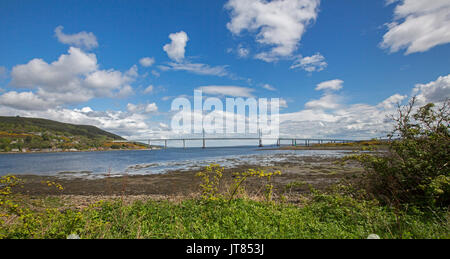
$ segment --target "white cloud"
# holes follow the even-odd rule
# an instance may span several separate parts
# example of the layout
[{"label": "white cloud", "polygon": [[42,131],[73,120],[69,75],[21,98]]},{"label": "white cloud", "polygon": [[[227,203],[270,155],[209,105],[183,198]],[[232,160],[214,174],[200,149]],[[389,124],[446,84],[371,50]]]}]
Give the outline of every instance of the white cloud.
[{"label": "white cloud", "polygon": [[229,0],[224,7],[230,11],[231,21],[227,24],[227,28],[235,35],[239,35],[243,31],[248,31],[252,33],[256,33],[256,40],[259,44],[272,47],[269,51],[260,52],[254,57],[268,62],[272,62],[284,57],[290,57],[297,49],[303,35],[306,31],[306,27],[317,18],[320,0],[281,0],[277,1],[253,0]]},{"label": "white cloud", "polygon": [[91,72],[95,72],[97,69],[97,59],[95,54],[87,54],[75,47],[70,47],[68,54],[61,55],[58,60],[50,64],[47,63],[41,59],[34,59],[24,65],[18,65],[13,68],[11,74],[12,80],[11,84],[18,87],[33,88],[36,86],[46,86],[55,90],[62,88],[69,87],[68,82],[75,84],[75,82],[70,82],[79,75],[87,74]]},{"label": "white cloud", "polygon": [[288,106],[287,101],[285,99],[281,98],[279,100],[279,104],[280,108],[287,108]]},{"label": "white cloud", "polygon": [[264,84],[262,87],[267,90],[272,91],[276,91],[277,89],[269,84]]},{"label": "white cloud", "polygon": [[153,58],[147,57],[143,57],[145,58],[141,58],[139,61],[140,64],[145,67],[149,67],[153,65],[155,63],[155,59]]},{"label": "white cloud", "polygon": [[[130,94],[132,89],[129,83],[133,82],[137,74],[137,67],[133,66],[124,73],[113,69],[103,70],[99,70],[96,55],[91,53],[85,53],[80,48],[70,47],[67,54],[62,55],[55,61],[50,64],[41,59],[33,59],[26,64],[14,66],[11,72],[11,86],[33,90],[33,94],[40,99],[45,101],[50,105],[56,106],[66,104],[74,104],[87,101],[95,97],[111,97],[115,95],[122,96],[127,93]],[[13,105],[10,101],[7,105]]]},{"label": "white cloud", "polygon": [[233,86],[203,86],[196,89],[198,90],[202,90],[204,94],[217,95],[223,96],[240,97],[253,97],[252,93],[255,89],[245,87]]},{"label": "white cloud", "polygon": [[395,107],[396,107],[396,105],[400,103],[405,99],[408,97],[405,95],[396,94],[388,98],[379,104],[378,106],[382,107],[386,109],[391,109]]},{"label": "white cloud", "polygon": [[127,76],[129,78],[133,78],[138,76],[138,69],[137,65],[133,65],[130,69],[126,71],[125,76]]},{"label": "white cloud", "polygon": [[[409,97],[405,95],[395,94],[374,105],[364,104],[359,103],[355,104],[347,104],[343,103],[344,97],[330,92],[326,92],[319,100],[313,100],[305,104],[305,109],[292,113],[288,113],[280,114],[280,131],[282,135],[291,136],[297,134],[298,137],[309,138],[329,138],[366,139],[374,137],[385,137],[391,131],[393,123],[387,118],[396,112],[397,103],[403,104]],[[450,98],[450,75],[440,77],[436,80],[426,84],[417,84],[412,91],[412,95],[417,95],[418,99],[418,105],[422,105],[429,102],[441,102],[446,98]]]},{"label": "white cloud", "polygon": [[158,109],[157,105],[154,103],[149,103],[151,104],[147,104],[145,107],[145,112],[147,113],[156,112]]},{"label": "white cloud", "polygon": [[291,66],[290,69],[300,68],[308,72],[318,72],[324,70],[327,66],[328,65],[326,61],[325,60],[324,56],[319,53],[315,54],[315,55],[307,57],[303,57],[301,56],[297,58]]},{"label": "white cloud", "polygon": [[134,104],[130,103],[128,103],[127,106],[127,110],[132,113],[134,113],[138,111],[138,106]]},{"label": "white cloud", "polygon": [[83,31],[75,34],[64,34],[62,31],[64,27],[63,26],[59,26],[55,28],[55,35],[57,38],[59,42],[73,46],[74,46],[87,49],[92,49],[98,47],[98,43],[95,35],[91,32],[87,32]]},{"label": "white cloud", "polygon": [[406,49],[406,55],[418,52],[424,52],[436,46],[444,44],[450,43],[450,1],[446,0],[435,0],[431,1],[417,0],[397,0],[399,1],[389,0],[387,4],[398,2],[394,12],[394,18],[392,22],[388,24],[388,31],[384,36],[380,47],[388,49],[392,52],[396,52],[402,49]]},{"label": "white cloud", "polygon": [[152,75],[154,75],[156,77],[160,77],[160,73],[158,71],[154,70],[151,71]]},{"label": "white cloud", "polygon": [[128,78],[123,76],[123,75],[120,71],[116,71],[111,69],[112,70],[99,70],[91,73],[86,76],[84,82],[87,87],[94,89],[100,89],[106,91],[113,89],[117,89],[118,88],[125,83],[128,82]]},{"label": "white cloud", "polygon": [[81,112],[86,113],[93,112],[92,108],[88,107],[83,107],[81,110]]},{"label": "white cloud", "polygon": [[15,109],[4,106],[0,106],[0,116],[7,116],[18,115],[24,117],[44,118],[58,121],[68,123],[84,125],[92,125],[129,139],[137,139],[145,137],[147,139],[156,133],[146,121],[148,120],[148,115],[140,113],[133,113],[121,111],[96,111],[89,107],[85,107],[81,109],[71,109],[54,107],[44,110],[31,110]]},{"label": "white cloud", "polygon": [[387,119],[387,115],[394,113],[395,109],[393,107],[385,107],[381,104],[387,102],[384,101],[377,105],[359,104],[344,104],[338,101],[342,97],[335,95],[324,95],[321,99],[310,102],[310,105],[305,105],[305,109],[292,113],[280,114],[280,132],[282,136],[291,136],[295,135],[302,138],[332,138],[355,139],[367,139],[375,137],[386,137],[392,126]]},{"label": "white cloud", "polygon": [[121,88],[120,89],[116,96],[119,98],[124,98],[134,94],[134,92],[133,88],[129,85],[126,85]]},{"label": "white cloud", "polygon": [[[171,70],[176,71],[185,71],[201,75],[212,75],[222,77],[230,74],[226,70],[227,65],[219,66],[211,66],[206,64],[198,63],[192,63],[185,59],[185,49],[187,41],[189,40],[187,34],[183,31],[179,32],[170,34],[169,36],[172,41],[170,44],[166,44],[163,48],[168,55],[174,62],[169,62],[165,65],[157,66],[162,71],[167,71]],[[159,76],[159,74],[156,75]]]},{"label": "white cloud", "polygon": [[340,107],[340,103],[341,97],[338,95],[333,94],[329,93],[325,93],[319,100],[313,100],[306,103],[305,106],[306,108],[315,109],[325,109],[323,110],[331,109],[335,109]]},{"label": "white cloud", "polygon": [[239,44],[237,51],[237,53],[240,58],[244,58],[248,56],[250,54],[250,50],[247,48],[243,47],[240,45]]},{"label": "white cloud", "polygon": [[417,96],[419,102],[423,104],[423,103],[427,103],[431,102],[436,103],[442,102],[450,98],[450,73],[449,75],[440,77],[435,81],[430,82],[426,84],[417,84],[414,88],[412,94]]},{"label": "white cloud", "polygon": [[144,94],[148,94],[153,92],[154,90],[154,86],[153,85],[149,85],[143,92]]},{"label": "white cloud", "polygon": [[127,106],[127,110],[131,113],[140,113],[144,114],[153,113],[159,110],[157,106],[156,103],[144,104],[136,104],[128,103]]},{"label": "white cloud", "polygon": [[160,128],[165,129],[169,129],[169,126],[167,124],[163,123],[159,123]]},{"label": "white cloud", "polygon": [[31,92],[25,92],[19,93],[15,91],[11,91],[4,94],[0,95],[0,104],[6,106],[21,110],[45,110],[51,107],[46,101],[37,96]]},{"label": "white cloud", "polygon": [[213,67],[206,64],[196,63],[175,63],[171,62],[166,66],[160,66],[160,69],[164,71],[170,70],[179,71],[186,71],[197,74],[204,75],[212,75],[222,77],[228,75],[228,73],[226,69],[227,66],[215,66]]},{"label": "white cloud", "polygon": [[335,80],[326,81],[318,84],[315,90],[323,90],[336,91],[342,89],[344,81],[339,79],[335,79]]},{"label": "white cloud", "polygon": [[187,35],[184,31],[179,31],[181,32],[169,34],[169,38],[171,39],[171,43],[167,44],[163,46],[163,50],[166,52],[170,59],[171,59],[177,62],[181,62],[184,58],[185,54],[185,49],[187,42],[189,39]]}]

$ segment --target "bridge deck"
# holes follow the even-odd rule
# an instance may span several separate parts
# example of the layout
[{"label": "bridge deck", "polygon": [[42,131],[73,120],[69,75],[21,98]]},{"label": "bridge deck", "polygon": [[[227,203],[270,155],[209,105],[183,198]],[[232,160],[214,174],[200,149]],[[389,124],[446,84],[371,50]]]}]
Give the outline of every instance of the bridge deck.
[{"label": "bridge deck", "polygon": [[[150,141],[154,142],[159,141],[181,141],[186,140],[193,141],[214,140],[261,140],[259,139],[266,140],[279,140],[284,141],[288,140],[311,141],[337,141],[342,142],[340,141],[351,142],[356,142],[355,140],[335,139],[322,139],[316,138],[318,139],[306,138],[281,138],[261,137],[263,138],[255,137],[254,138],[248,137],[234,137],[230,138],[178,138],[156,139],[134,140],[130,140],[133,141],[139,142],[146,141],[144,142]],[[119,141],[122,142],[127,142],[125,141]]]},{"label": "bridge deck", "polygon": [[148,143],[149,146],[153,142],[164,142],[164,147],[167,148],[169,141],[183,142],[183,147],[186,148],[186,141],[202,141],[202,147],[206,149],[206,142],[212,140],[220,141],[221,140],[225,141],[228,140],[242,141],[243,140],[253,140],[258,141],[258,145],[263,148],[263,140],[276,140],[276,145],[281,147],[283,141],[290,141],[292,146],[296,146],[298,145],[297,141],[305,142],[304,143],[305,146],[309,146],[314,142],[319,144],[328,143],[349,143],[356,142],[355,140],[333,139],[328,139],[296,138],[292,138],[282,137],[284,138],[265,137],[259,136],[261,137],[231,137],[227,138],[219,137],[213,137],[205,138],[207,137],[187,138],[177,138],[155,139],[138,140],[118,141],[114,142],[137,142]]}]

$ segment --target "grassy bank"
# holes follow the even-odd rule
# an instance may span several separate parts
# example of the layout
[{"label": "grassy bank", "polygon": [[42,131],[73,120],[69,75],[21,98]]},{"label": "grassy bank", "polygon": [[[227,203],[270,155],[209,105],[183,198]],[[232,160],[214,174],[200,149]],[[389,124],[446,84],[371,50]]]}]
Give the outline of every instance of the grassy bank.
[{"label": "grassy bank", "polygon": [[[142,238],[159,239],[164,238],[203,239],[207,238],[242,239],[296,239],[335,238],[339,239],[354,238],[366,238],[370,234],[376,234],[383,238],[419,238],[446,239],[450,238],[450,213],[448,208],[425,208],[418,209],[414,206],[399,208],[385,205],[354,190],[348,184],[327,192],[320,192],[311,187],[308,193],[294,191],[305,183],[291,182],[280,189],[274,189],[274,179],[282,176],[280,171],[270,172],[250,169],[239,173],[232,173],[232,181],[227,183],[227,188],[219,188],[224,184],[223,180],[231,175],[218,165],[210,165],[196,175],[200,180],[199,191],[183,196],[163,196],[158,199],[149,195],[142,195],[135,199],[127,195],[102,197],[93,195],[78,199],[74,196],[59,194],[65,187],[54,181],[42,182],[55,194],[42,196],[27,195],[13,191],[20,188],[23,183],[20,179],[10,176],[0,178],[0,238],[65,238],[73,233],[85,239],[107,238],[124,238],[129,239]],[[248,188],[250,183],[260,185],[260,191],[255,196]]]},{"label": "grassy bank", "polygon": [[127,204],[119,200],[98,202],[84,209],[58,208],[61,201],[57,198],[34,201],[38,206],[7,222],[3,222],[0,228],[0,237],[5,238],[65,238],[71,234],[76,234],[83,238],[205,238],[323,238],[365,238],[372,233],[376,233],[382,238],[450,238],[449,227],[449,214],[445,212],[432,212],[428,213],[415,211],[399,214],[388,208],[379,205],[374,202],[356,200],[352,198],[336,194],[332,195],[316,194],[313,198],[300,206],[291,204],[240,199],[229,201],[222,199],[207,201],[199,199],[189,199],[181,201],[136,201]]}]

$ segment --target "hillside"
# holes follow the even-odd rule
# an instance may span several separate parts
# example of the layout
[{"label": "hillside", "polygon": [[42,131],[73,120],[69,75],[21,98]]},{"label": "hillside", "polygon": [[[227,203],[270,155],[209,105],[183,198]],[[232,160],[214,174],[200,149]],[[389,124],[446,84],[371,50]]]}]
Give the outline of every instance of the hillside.
[{"label": "hillside", "polygon": [[6,117],[0,116],[0,152],[18,152],[41,151],[67,151],[90,150],[129,149],[140,149],[146,146],[134,143],[117,143],[114,141],[124,141],[122,137],[89,125],[76,125],[38,118],[12,117]]}]

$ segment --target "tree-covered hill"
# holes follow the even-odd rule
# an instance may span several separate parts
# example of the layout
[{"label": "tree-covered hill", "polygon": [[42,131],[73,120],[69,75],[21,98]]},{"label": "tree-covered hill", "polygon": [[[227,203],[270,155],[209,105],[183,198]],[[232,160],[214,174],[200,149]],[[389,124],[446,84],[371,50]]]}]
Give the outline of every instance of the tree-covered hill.
[{"label": "tree-covered hill", "polygon": [[146,148],[144,145],[133,143],[117,143],[117,141],[124,141],[122,137],[90,125],[76,125],[38,118],[12,117],[6,117],[0,116],[0,152],[7,152],[50,151],[63,151],[86,150],[132,149]]},{"label": "tree-covered hill", "polygon": [[119,136],[109,132],[102,130],[94,126],[86,125],[77,125],[59,122],[45,119],[37,118],[15,117],[6,117],[0,116],[0,131],[9,131],[12,133],[18,133],[41,132],[49,131],[53,133],[66,134],[64,135],[84,136],[93,139],[97,138],[106,137],[115,140],[125,140]]}]

